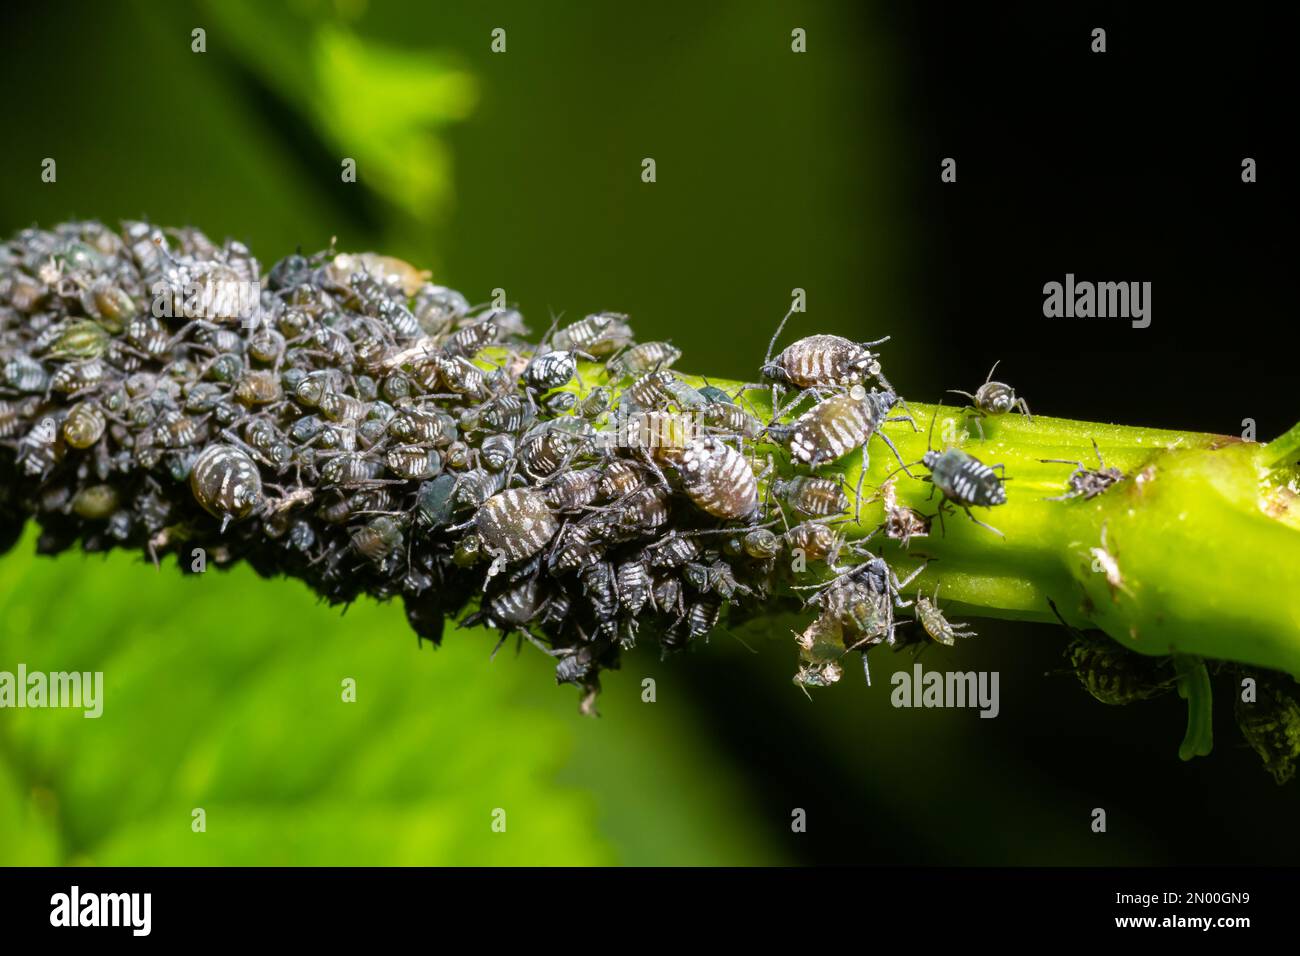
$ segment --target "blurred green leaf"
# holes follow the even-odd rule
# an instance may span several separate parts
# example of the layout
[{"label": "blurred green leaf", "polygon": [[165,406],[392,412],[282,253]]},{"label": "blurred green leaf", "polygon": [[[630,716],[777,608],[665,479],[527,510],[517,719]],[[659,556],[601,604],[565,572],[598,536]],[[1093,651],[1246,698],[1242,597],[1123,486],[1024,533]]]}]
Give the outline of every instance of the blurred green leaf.
[{"label": "blurred green leaf", "polygon": [[[669,708],[602,721],[580,718],[572,689],[556,689],[542,655],[501,653],[489,666],[493,635],[454,631],[443,650],[418,649],[399,606],[362,602],[340,616],[294,582],[260,580],[246,568],[181,577],[171,566],[157,571],[132,556],[35,558],[31,535],[0,563],[0,671],[104,671],[103,716],[87,720],[80,710],[8,709],[0,711],[0,864],[80,863],[136,865],[213,864],[581,865],[621,862],[759,862],[766,858],[718,760],[698,745],[673,746],[685,729]],[[651,784],[679,780],[679,800],[666,799]],[[343,679],[356,680],[356,703],[342,702]],[[191,812],[206,810],[207,831],[192,832]],[[494,809],[506,810],[506,833],[492,832]],[[653,802],[660,817],[649,831],[640,825]]]},{"label": "blurred green leaf", "polygon": [[[359,181],[421,224],[438,221],[452,198],[452,158],[439,133],[444,126],[468,118],[476,106],[479,91],[473,76],[446,55],[423,49],[397,49],[362,36],[347,26],[318,15],[300,16],[240,0],[207,5],[245,63],[314,125],[328,145],[357,162]],[[306,57],[285,57],[284,50],[305,48]]]}]

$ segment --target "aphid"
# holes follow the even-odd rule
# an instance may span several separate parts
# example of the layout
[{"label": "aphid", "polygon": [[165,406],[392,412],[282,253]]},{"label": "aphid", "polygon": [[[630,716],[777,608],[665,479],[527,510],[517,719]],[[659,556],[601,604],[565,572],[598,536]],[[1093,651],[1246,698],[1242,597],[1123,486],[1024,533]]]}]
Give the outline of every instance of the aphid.
[{"label": "aphid", "polygon": [[88,486],[79,490],[71,502],[72,511],[84,519],[95,521],[104,520],[118,510],[119,504],[118,491],[111,485],[101,484]]},{"label": "aphid", "polygon": [[230,520],[246,517],[263,501],[263,493],[260,472],[255,462],[240,448],[225,444],[214,444],[205,449],[194,463],[190,476],[190,486],[195,499],[207,512],[223,521],[223,530]]},{"label": "aphid", "polygon": [[575,352],[567,350],[549,352],[531,359],[525,369],[524,380],[529,386],[540,392],[562,387],[572,380],[577,372],[577,358]]},{"label": "aphid", "polygon": [[898,504],[895,478],[890,477],[879,486],[878,496],[882,501],[885,521],[881,524],[887,538],[898,541],[903,548],[907,548],[912,538],[927,536],[930,528],[931,519],[912,508]]},{"label": "aphid", "polygon": [[598,386],[593,388],[581,399],[576,407],[577,415],[586,420],[595,420],[608,411],[611,405],[610,390],[607,386]]},{"label": "aphid", "polygon": [[756,440],[761,436],[764,429],[762,423],[745,409],[734,402],[709,399],[700,410],[704,424],[715,431],[748,440]]},{"label": "aphid", "polygon": [[1007,497],[1002,478],[995,472],[1001,465],[989,466],[959,449],[949,449],[943,452],[928,450],[921,462],[931,474],[922,480],[930,480],[943,496],[945,504],[951,503],[963,509],[973,522],[1005,538],[1000,531],[974,517],[970,510],[972,506],[989,507],[1005,504]]},{"label": "aphid", "polygon": [[619,602],[628,613],[634,616],[639,614],[650,598],[652,585],[648,569],[644,560],[629,560],[621,563],[618,567],[616,575],[616,588]]},{"label": "aphid", "polygon": [[792,552],[799,552],[806,561],[823,561],[833,565],[844,543],[844,537],[825,523],[818,520],[810,520],[797,525],[786,531],[782,537],[788,549]]},{"label": "aphid", "polygon": [[694,639],[705,635],[712,631],[717,624],[720,616],[721,606],[721,601],[715,597],[710,595],[702,597],[690,605],[686,616],[689,638]]},{"label": "aphid", "polygon": [[397,445],[389,449],[385,459],[389,471],[402,478],[412,480],[433,478],[441,469],[441,457],[437,451],[420,445]]},{"label": "aphid", "polygon": [[81,402],[72,407],[62,425],[64,439],[70,447],[81,449],[89,448],[100,440],[106,428],[106,418],[98,406],[91,402]]},{"label": "aphid", "polygon": [[641,534],[667,524],[669,516],[669,493],[659,486],[646,486],[635,490],[615,504],[615,512],[618,526],[624,533]]},{"label": "aphid", "polygon": [[655,577],[651,595],[653,604],[661,613],[674,615],[680,621],[686,614],[684,595],[680,578],[671,574]]},{"label": "aphid", "polygon": [[384,466],[381,462],[373,461],[360,454],[344,452],[335,455],[327,460],[320,470],[321,483],[325,485],[344,485],[364,483],[378,477],[382,472]]},{"label": "aphid", "polygon": [[801,665],[793,679],[793,683],[803,688],[832,686],[842,678],[842,667],[837,661],[827,661],[819,663]]},{"label": "aphid", "polygon": [[[90,320],[73,320],[57,325],[57,334],[51,337],[45,352],[47,358],[55,360],[86,359],[96,358],[104,354],[109,340],[108,333],[102,325]],[[39,341],[33,350],[41,350]]]},{"label": "aphid", "polygon": [[631,329],[626,322],[626,316],[618,313],[604,312],[590,315],[557,331],[553,340],[553,347],[563,350],[575,349],[597,356],[608,354],[631,341],[632,335]]},{"label": "aphid", "polygon": [[764,560],[775,558],[780,552],[781,546],[781,538],[769,529],[759,528],[747,533],[742,540],[743,552],[752,558]]},{"label": "aphid", "polygon": [[266,326],[261,326],[251,335],[248,342],[248,353],[256,361],[268,364],[278,362],[283,355],[286,347],[285,339],[280,333]]},{"label": "aphid", "polygon": [[558,536],[556,545],[548,558],[548,566],[554,575],[578,569],[590,563],[601,559],[606,549],[606,527],[602,522],[594,521],[568,525]]},{"label": "aphid", "polygon": [[669,369],[681,356],[681,351],[667,342],[647,342],[634,345],[611,358],[606,364],[611,381],[630,376],[638,376],[657,369]]},{"label": "aphid", "polygon": [[395,257],[369,252],[352,254],[346,253],[337,255],[326,269],[326,276],[339,288],[347,288],[352,277],[358,273],[368,275],[396,290],[404,297],[410,297],[417,294],[429,277],[429,273]]},{"label": "aphid", "polygon": [[579,509],[594,501],[598,492],[601,477],[599,469],[593,467],[584,469],[562,472],[546,483],[545,490],[548,504],[555,510],[566,511]]},{"label": "aphid", "polygon": [[454,438],[456,426],[450,419],[436,413],[417,409],[407,409],[399,412],[390,420],[387,427],[390,434],[403,442],[439,444]]},{"label": "aphid", "polygon": [[96,318],[107,331],[114,334],[120,333],[136,312],[136,305],[128,293],[108,278],[104,277],[94,281],[82,294],[82,304],[87,313]]},{"label": "aphid", "polygon": [[519,445],[519,460],[524,469],[531,477],[538,478],[548,476],[594,450],[594,436],[591,432],[574,431],[562,427],[562,420],[549,420],[536,425],[526,433]]},{"label": "aphid", "polygon": [[601,497],[607,501],[620,499],[643,486],[644,481],[641,469],[631,462],[623,459],[614,459],[605,464],[600,481],[599,489]]},{"label": "aphid", "polygon": [[1065,652],[1076,677],[1085,690],[1095,699],[1107,705],[1122,705],[1158,697],[1174,689],[1177,679],[1169,658],[1157,658],[1132,652],[1105,636],[1092,636],[1071,628],[1072,639]]},{"label": "aphid", "polygon": [[892,441],[879,428],[899,399],[892,391],[865,391],[858,385],[849,393],[834,396],[818,403],[788,426],[769,426],[768,431],[779,440],[787,441],[791,456],[799,462],[814,467],[836,461],[858,448],[862,448],[864,471],[867,463],[867,443],[873,435],[879,435],[902,464],[902,459]]},{"label": "aphid", "polygon": [[108,377],[108,369],[100,359],[92,359],[86,361],[71,363],[61,366],[51,378],[49,386],[52,391],[68,394],[75,394],[100,384]]},{"label": "aphid", "polygon": [[982,418],[1003,415],[1015,409],[1020,410],[1028,421],[1032,423],[1029,407],[1024,399],[1017,397],[1013,389],[1005,383],[992,381],[992,375],[999,363],[995,362],[985,382],[974,394],[954,389],[947,391],[970,398],[974,405],[968,408],[976,413],[975,421],[982,440],[984,436]]},{"label": "aphid", "polygon": [[482,397],[486,388],[486,380],[483,371],[466,358],[461,356],[450,357],[438,356],[433,359],[433,364],[437,371],[441,382],[451,392],[472,397]]},{"label": "aphid", "polygon": [[558,524],[541,492],[529,489],[508,489],[489,498],[479,509],[474,518],[474,526],[483,542],[484,548],[489,554],[511,562],[525,559],[538,553],[548,544],[558,529]]},{"label": "aphid", "polygon": [[813,517],[822,517],[842,514],[848,509],[848,498],[843,488],[843,480],[803,476],[796,476],[788,480],[777,480],[771,483],[772,492],[802,515]]},{"label": "aphid", "polygon": [[676,380],[672,372],[665,370],[655,370],[644,374],[629,385],[623,393],[626,400],[636,408],[647,409],[657,408],[671,397],[670,386]]},{"label": "aphid", "polygon": [[1100,467],[1095,470],[1086,468],[1082,462],[1059,459],[1040,459],[1044,463],[1059,463],[1076,465],[1076,469],[1067,480],[1069,491],[1062,495],[1049,498],[1044,500],[1064,500],[1079,497],[1089,500],[1099,495],[1123,478],[1123,474],[1118,468],[1105,465],[1096,441],[1091,439]]},{"label": "aphid", "polygon": [[25,354],[18,354],[6,360],[4,367],[4,378],[6,386],[19,392],[30,393],[42,393],[49,387],[50,377],[41,362]]},{"label": "aphid", "polygon": [[43,476],[56,466],[63,458],[65,451],[64,441],[60,441],[58,423],[53,417],[46,417],[33,426],[19,441],[17,451],[17,459],[23,466],[24,473],[30,476]]},{"label": "aphid", "polygon": [[453,496],[453,500],[457,508],[477,508],[504,488],[507,479],[503,473],[491,471],[485,468],[479,467],[465,471],[459,475]]},{"label": "aphid", "polygon": [[361,420],[367,412],[366,403],[353,396],[331,391],[325,391],[321,396],[318,403],[318,408],[323,416],[333,422],[355,422]]},{"label": "aphid", "polygon": [[758,509],[757,481],[749,462],[740,452],[711,436],[692,440],[681,456],[678,469],[682,477],[684,491],[695,505],[710,515],[727,520],[736,520],[750,518]]},{"label": "aphid", "polygon": [[582,584],[584,595],[597,621],[603,622],[611,621],[617,614],[619,606],[619,599],[614,569],[609,562],[599,561],[585,565],[578,574]]},{"label": "aphid", "polygon": [[158,442],[168,448],[179,448],[195,445],[205,436],[206,430],[202,422],[194,418],[176,413],[168,413],[165,421],[159,422],[156,427]]},{"label": "aphid", "polygon": [[462,357],[466,360],[471,359],[486,346],[496,341],[498,336],[498,325],[489,318],[475,324],[466,326],[453,333],[443,345],[443,349],[448,357]]},{"label": "aphid", "polygon": [[710,579],[709,568],[703,564],[692,562],[686,565],[682,571],[682,579],[688,585],[698,591],[707,591],[710,587]]},{"label": "aphid", "polygon": [[1116,553],[1111,550],[1107,540],[1107,523],[1103,522],[1101,533],[1101,546],[1090,548],[1089,553],[1093,559],[1092,564],[1093,570],[1104,575],[1111,592],[1112,600],[1117,600],[1117,592],[1130,593],[1125,584],[1118,562]]},{"label": "aphid", "polygon": [[556,392],[543,400],[543,406],[547,414],[551,416],[556,416],[567,414],[577,405],[578,401],[576,394],[571,392]]},{"label": "aphid", "polygon": [[889,341],[889,336],[870,342],[856,343],[837,335],[820,334],[803,338],[791,344],[773,360],[764,362],[760,372],[766,379],[790,384],[800,388],[817,388],[831,386],[850,386],[864,383],[868,377],[875,377],[888,389],[888,385],[880,375],[879,357],[869,349]]},{"label": "aphid", "polygon": [[535,418],[535,409],[531,401],[518,395],[508,394],[484,403],[477,408],[468,410],[461,415],[461,425],[468,431],[517,432],[531,425]]},{"label": "aphid", "polygon": [[279,379],[270,371],[251,371],[244,374],[232,393],[238,402],[249,407],[268,404],[279,400],[282,394]]},{"label": "aphid", "polygon": [[25,419],[31,417],[37,407],[35,399],[26,399],[17,401],[0,400],[0,439],[6,439],[12,437],[23,427]]},{"label": "aphid", "polygon": [[437,335],[449,328],[454,319],[468,312],[470,305],[464,296],[456,290],[430,284],[423,284],[414,296],[413,312],[422,331],[427,335]]},{"label": "aphid", "polygon": [[352,542],[357,551],[372,562],[380,563],[401,549],[403,540],[401,525],[395,518],[385,515],[379,515],[353,533]]},{"label": "aphid", "polygon": [[434,527],[439,527],[449,523],[454,509],[453,493],[457,482],[457,477],[451,474],[443,473],[432,480],[424,482],[417,491],[416,512],[425,522]]},{"label": "aphid", "polygon": [[915,613],[925,630],[936,642],[949,646],[955,645],[956,638],[965,638],[977,636],[974,630],[960,630],[968,625],[948,621],[938,606],[938,594],[939,586],[937,583],[933,599],[918,594],[915,604]]},{"label": "aphid", "polygon": [[824,611],[813,620],[804,631],[796,635],[796,643],[800,650],[800,660],[806,665],[810,664],[815,665],[831,661],[837,661],[845,655],[844,628],[836,614],[830,611]]},{"label": "aphid", "polygon": [[489,435],[481,442],[478,450],[479,460],[482,466],[492,471],[501,471],[515,458],[517,443],[514,435],[508,432],[497,434]]},{"label": "aphid", "polygon": [[693,560],[700,554],[700,547],[696,540],[673,532],[661,538],[644,549],[645,559],[651,567],[659,569],[680,567]]},{"label": "aphid", "polygon": [[475,626],[481,623],[502,631],[507,635],[512,630],[523,627],[537,617],[545,601],[537,577],[529,576],[517,581],[507,583],[504,588],[486,601],[484,610],[465,619],[461,627]]}]

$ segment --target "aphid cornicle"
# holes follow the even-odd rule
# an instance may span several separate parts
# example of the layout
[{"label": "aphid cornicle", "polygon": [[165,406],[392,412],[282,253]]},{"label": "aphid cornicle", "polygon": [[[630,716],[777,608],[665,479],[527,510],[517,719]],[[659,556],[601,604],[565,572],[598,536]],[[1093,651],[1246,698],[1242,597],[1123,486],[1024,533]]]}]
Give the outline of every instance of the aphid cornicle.
[{"label": "aphid cornicle", "polygon": [[512,562],[522,560],[538,553],[548,544],[558,529],[558,523],[541,492],[529,489],[508,489],[489,498],[478,510],[474,519],[474,525],[488,553]]},{"label": "aphid cornicle", "polygon": [[696,506],[710,515],[727,520],[741,520],[753,516],[758,508],[758,489],[756,476],[746,457],[730,446],[713,437],[702,437],[692,441],[681,455],[677,466],[682,478],[684,491]]},{"label": "aphid cornicle", "polygon": [[1032,417],[1025,399],[1018,397],[1012,388],[1005,383],[992,381],[992,375],[999,363],[995,362],[985,381],[974,394],[956,389],[949,389],[948,391],[969,398],[972,402],[971,410],[976,413],[975,421],[982,440],[984,436],[982,420],[986,417],[1003,415],[1015,409],[1020,410],[1028,421],[1032,422]]},{"label": "aphid cornicle", "polygon": [[223,444],[213,444],[203,451],[193,465],[190,476],[191,490],[197,502],[212,515],[223,520],[223,525],[231,520],[246,517],[263,501],[263,493],[260,471],[254,461],[241,448]]},{"label": "aphid cornicle", "polygon": [[837,335],[819,334],[803,338],[790,345],[773,360],[763,365],[761,371],[765,378],[790,384],[800,388],[814,388],[834,385],[849,386],[862,383],[869,377],[880,377],[880,365],[878,356],[871,352],[871,348],[889,341],[889,336],[870,342],[856,343]]}]

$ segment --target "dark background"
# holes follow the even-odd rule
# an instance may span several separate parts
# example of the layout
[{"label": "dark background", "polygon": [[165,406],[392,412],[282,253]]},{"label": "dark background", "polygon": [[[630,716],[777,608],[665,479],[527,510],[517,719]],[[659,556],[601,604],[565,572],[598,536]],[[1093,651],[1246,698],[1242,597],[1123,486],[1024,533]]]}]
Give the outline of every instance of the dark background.
[{"label": "dark background", "polygon": [[[551,309],[574,317],[602,307],[630,312],[644,338],[671,337],[684,351],[683,369],[751,378],[794,286],[809,290],[809,313],[789,335],[835,330],[862,340],[890,333],[889,377],[909,399],[935,400],[946,387],[975,389],[993,362],[1039,414],[1236,434],[1253,417],[1263,440],[1295,423],[1292,156],[1280,143],[1294,119],[1292,29],[1271,6],[1233,5],[1205,15],[1120,4],[613,3],[371,4],[352,26],[384,43],[446,51],[481,84],[473,115],[439,130],[453,159],[452,202],[436,216],[365,188],[338,183],[339,136],[305,107],[291,77],[309,71],[299,32],[330,6],[305,4],[309,18],[268,5],[232,6],[266,20],[262,53],[213,4],[51,4],[3,11],[0,77],[9,102],[0,172],[0,227],[139,215],[246,239],[266,262],[299,246],[377,247],[435,267],[435,277],[481,301],[498,285],[540,326]],[[1231,724],[1230,686],[1218,686],[1215,754],[1185,765],[1175,758],[1186,712],[1177,698],[1107,709],[1059,672],[1064,637],[1056,628],[990,621],[949,657],[952,667],[1002,671],[1003,716],[988,722],[966,713],[897,712],[853,679],[810,703],[787,682],[791,655],[778,634],[754,656],[727,638],[665,665],[641,655],[611,682],[603,726],[572,731],[581,743],[622,720],[617,695],[634,698],[641,674],[655,674],[681,725],[714,755],[697,776],[734,778],[769,859],[882,863],[1295,863],[1300,847],[1295,785],[1276,788]],[[1080,279],[1153,282],[1153,325],[1141,331],[1120,320],[1045,320],[1041,286],[1070,272]],[[691,814],[691,792],[649,790],[634,821],[646,843],[672,814]],[[210,24],[206,60],[187,52],[191,24]],[[38,186],[39,159],[60,157],[58,190]],[[486,34],[499,23],[509,28],[509,53],[492,56]],[[789,834],[790,807],[809,809],[809,833]],[[1090,834],[1088,811],[1107,807],[1111,832]],[[790,27],[808,29],[809,53],[789,53]],[[558,690],[541,700],[567,720],[572,701]],[[658,183],[639,182],[641,157],[657,158]],[[940,160],[957,159],[958,183],[940,182]],[[1107,53],[1090,53],[1092,27],[1107,29]],[[1259,182],[1241,183],[1241,159],[1256,158]],[[600,803],[601,782],[578,775]]]}]

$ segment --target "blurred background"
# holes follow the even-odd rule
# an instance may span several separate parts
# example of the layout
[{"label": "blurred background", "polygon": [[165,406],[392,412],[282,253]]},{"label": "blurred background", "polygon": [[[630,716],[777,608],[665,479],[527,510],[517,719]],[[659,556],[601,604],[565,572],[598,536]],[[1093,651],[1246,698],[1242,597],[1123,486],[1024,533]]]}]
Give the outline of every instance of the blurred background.
[{"label": "blurred background", "polygon": [[[807,290],[808,309],[788,331],[894,337],[886,353],[891,380],[911,399],[978,385],[993,362],[1041,414],[1238,434],[1251,417],[1263,440],[1294,423],[1292,245],[1277,137],[1285,30],[1263,16],[1181,24],[1106,5],[1001,5],[999,12],[858,3],[409,3],[350,0],[134,2],[4,6],[0,44],[7,133],[0,155],[0,231],[85,218],[143,217],[244,240],[266,265],[297,248],[379,249],[433,269],[435,279],[481,302],[501,287],[537,328],[603,308],[629,312],[643,338],[672,338],[688,371],[751,379],[795,286]],[[885,657],[874,689],[852,679],[809,700],[789,683],[795,656],[785,628],[727,633],[665,663],[640,650],[604,680],[600,720],[586,720],[539,653],[488,655],[496,638],[475,630],[451,633],[442,649],[418,648],[400,607],[361,603],[340,616],[295,582],[265,583],[244,569],[186,577],[131,556],[34,558],[31,539],[0,561],[0,670],[104,670],[106,707],[99,721],[72,711],[0,711],[0,864],[1077,864],[1294,863],[1300,856],[1296,784],[1277,788],[1232,725],[1229,686],[1219,686],[1214,755],[1186,764],[1176,759],[1186,711],[1176,696],[1120,709],[1095,703],[1062,668],[1065,634],[1057,628],[989,621],[945,657],[944,668],[1000,671],[1001,715],[890,708]],[[1042,319],[1042,284],[1065,276],[1154,282],[1152,328]],[[1107,54],[1088,52],[1094,25],[1108,29]],[[1260,182],[1241,184],[1242,157],[1258,159]],[[957,158],[958,183],[940,183],[941,158]],[[1091,808],[1107,808],[1109,833],[1091,833]],[[57,159],[57,183],[39,182],[43,158]],[[338,702],[345,677],[357,680],[357,703]],[[358,183],[340,182],[343,158],[356,159]],[[190,831],[194,807],[206,809],[207,833]],[[493,809],[507,810],[507,833],[491,832]],[[807,53],[791,52],[792,29],[806,30]],[[807,833],[790,832],[795,808],[807,811]],[[643,678],[656,679],[656,703],[641,702]],[[642,159],[655,159],[657,182],[641,182]]]}]

